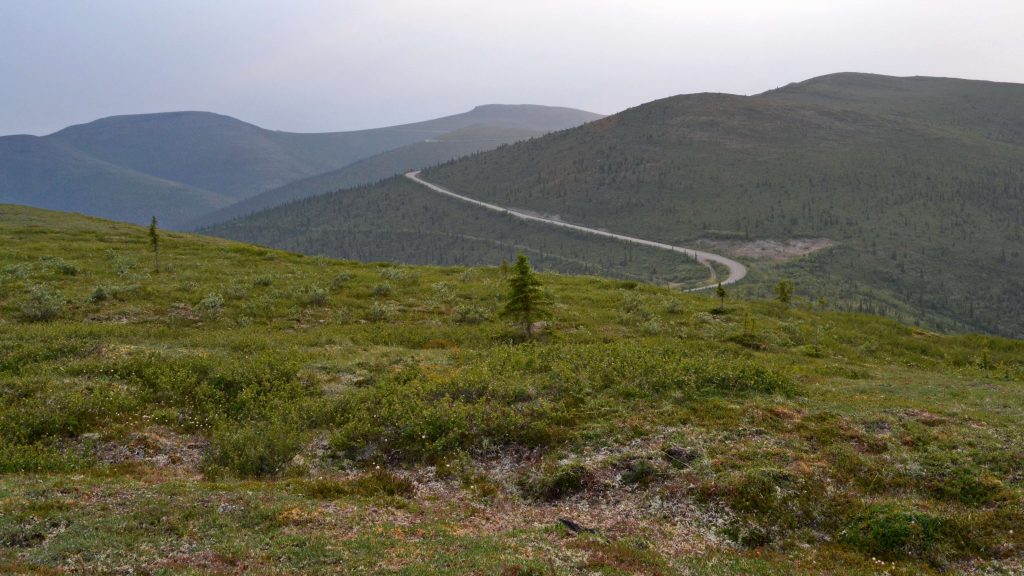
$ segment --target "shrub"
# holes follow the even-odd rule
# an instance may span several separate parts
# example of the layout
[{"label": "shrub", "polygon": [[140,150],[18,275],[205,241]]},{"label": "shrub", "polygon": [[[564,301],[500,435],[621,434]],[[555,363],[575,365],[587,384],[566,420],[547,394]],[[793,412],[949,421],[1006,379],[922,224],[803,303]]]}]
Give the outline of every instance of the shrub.
[{"label": "shrub", "polygon": [[401,497],[408,498],[415,495],[415,485],[411,481],[396,475],[386,470],[378,469],[350,479],[341,480],[326,478],[305,481],[301,481],[298,486],[299,492],[306,497],[330,500],[347,496],[357,496],[369,498],[380,497]]},{"label": "shrub", "polygon": [[942,518],[923,512],[903,509],[893,504],[878,504],[870,507],[857,516],[842,534],[841,541],[867,554],[886,560],[900,560],[908,558],[922,559],[937,561],[948,553],[956,534],[951,532],[951,528]]},{"label": "shrub", "polygon": [[352,275],[347,272],[340,272],[332,279],[331,284],[331,288],[336,291],[339,290],[348,284],[352,279]]},{"label": "shrub", "polygon": [[90,462],[85,458],[76,454],[63,452],[54,447],[42,444],[10,444],[0,440],[0,474],[21,473],[43,473],[64,472],[76,470],[89,466]]},{"label": "shrub", "polygon": [[699,494],[706,500],[721,502],[733,512],[734,516],[724,531],[727,536],[745,546],[757,547],[772,543],[804,529],[822,531],[836,530],[843,525],[845,512],[849,507],[846,497],[830,494],[824,481],[813,475],[806,475],[775,468],[752,468],[725,473],[705,482],[699,488]]},{"label": "shrub", "polygon": [[373,296],[378,297],[386,297],[391,295],[392,291],[390,284],[386,283],[381,283],[374,286],[373,291]]},{"label": "shrub", "polygon": [[411,284],[418,281],[418,276],[413,272],[406,269],[394,267],[389,267],[380,269],[380,275],[382,279],[399,283]]},{"label": "shrub", "polygon": [[196,310],[198,311],[204,316],[210,319],[217,319],[221,314],[223,309],[224,301],[223,297],[219,294],[215,293],[210,293],[196,305]]},{"label": "shrub", "polygon": [[75,372],[86,375],[99,375],[118,378],[128,385],[133,397],[144,403],[164,408],[173,408],[179,416],[176,425],[189,430],[208,428],[223,420],[250,421],[271,419],[282,407],[295,404],[314,393],[299,381],[298,374],[303,362],[291,352],[268,350],[243,354],[235,352],[197,356],[183,356],[155,353],[140,354],[112,362],[99,362],[79,367]]},{"label": "shrub", "polygon": [[938,498],[949,501],[953,501],[972,506],[979,506],[995,502],[1005,495],[1006,491],[1004,484],[994,476],[969,465],[953,465],[951,469],[943,470],[933,481],[932,493]]},{"label": "shrub", "polygon": [[391,306],[383,304],[374,301],[368,313],[367,319],[373,322],[383,322],[389,320],[393,315],[393,310]]},{"label": "shrub", "polygon": [[45,285],[34,285],[29,288],[29,292],[21,306],[21,311],[24,317],[31,321],[44,321],[54,319],[63,313],[66,301],[63,295],[57,290]]},{"label": "shrub", "polygon": [[560,465],[543,469],[539,475],[522,479],[519,483],[522,492],[529,497],[546,501],[555,501],[581,492],[585,489],[588,473],[586,468],[582,463],[576,462]]},{"label": "shrub", "polygon": [[40,266],[45,270],[58,273],[64,275],[72,276],[77,275],[78,271],[77,267],[59,257],[41,257],[39,260]]},{"label": "shrub", "polygon": [[95,303],[105,301],[110,297],[106,290],[103,286],[97,286],[89,297],[89,301]]},{"label": "shrub", "polygon": [[489,319],[489,315],[488,311],[481,307],[469,305],[464,305],[456,308],[455,313],[455,321],[464,324],[477,324],[485,322]]},{"label": "shrub", "polygon": [[640,458],[630,462],[621,476],[621,479],[624,484],[647,486],[660,475],[659,469],[649,460]]},{"label": "shrub", "polygon": [[208,476],[215,477],[226,471],[238,477],[251,478],[277,477],[284,471],[287,465],[303,447],[306,437],[293,423],[282,420],[269,422],[242,424],[238,425],[224,424],[217,428],[211,438],[209,447],[204,457],[202,465],[204,471]]},{"label": "shrub", "polygon": [[455,299],[455,295],[450,286],[444,282],[437,282],[432,285],[431,288],[435,298],[439,301],[444,302],[450,302]]},{"label": "shrub", "polygon": [[273,283],[273,276],[265,274],[257,276],[253,279],[253,285],[256,287],[270,287]]},{"label": "shrub", "polygon": [[308,306],[324,306],[328,301],[328,291],[316,285],[312,285],[305,290],[305,301]]},{"label": "shrub", "polygon": [[235,283],[230,285],[225,288],[222,295],[227,300],[237,301],[246,299],[249,294],[248,288],[240,284]]}]

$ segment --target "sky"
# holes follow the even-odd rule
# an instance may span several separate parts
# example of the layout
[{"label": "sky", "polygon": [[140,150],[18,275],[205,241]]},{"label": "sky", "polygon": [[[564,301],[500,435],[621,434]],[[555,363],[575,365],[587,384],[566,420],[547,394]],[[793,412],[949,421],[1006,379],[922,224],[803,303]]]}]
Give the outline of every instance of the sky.
[{"label": "sky", "polygon": [[42,134],[109,115],[201,109],[229,115],[267,128],[303,132],[347,130],[398,124],[458,113],[486,103],[525,103],[569,106],[607,114],[674,94],[701,92],[756,93],[823,74],[845,71],[958,77],[1024,83],[1024,0],[520,0],[500,2],[489,0],[0,0],[0,134]]}]

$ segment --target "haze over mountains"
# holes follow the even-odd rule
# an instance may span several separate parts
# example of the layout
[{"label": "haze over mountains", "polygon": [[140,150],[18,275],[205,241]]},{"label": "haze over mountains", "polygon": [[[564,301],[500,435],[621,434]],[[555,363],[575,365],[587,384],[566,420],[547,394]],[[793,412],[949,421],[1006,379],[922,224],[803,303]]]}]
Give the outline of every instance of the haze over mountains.
[{"label": "haze over mountains", "polygon": [[[716,94],[696,94],[663,99],[569,130],[469,157],[423,172],[424,179],[498,205],[556,215],[568,221],[677,244],[701,244],[743,254],[766,242],[784,243],[812,239],[825,248],[804,257],[758,261],[740,291],[765,297],[778,277],[795,278],[800,295],[843,309],[873,311],[936,328],[981,330],[1024,336],[1024,156],[1024,86],[940,78],[899,78],[862,74],[834,74],[751,97]],[[450,201],[401,180],[390,180],[373,187],[339,192],[260,213],[210,231],[230,238],[331,255],[424,262],[457,237],[465,240],[460,257],[465,264],[491,259],[490,249],[472,250],[486,239]],[[528,234],[502,238],[506,252],[522,246],[559,255],[557,243],[540,247]],[[396,211],[390,206],[422,206],[421,210]]]},{"label": "haze over mountains", "polygon": [[[302,134],[267,130],[230,117],[204,112],[179,112],[112,117],[70,127],[45,137],[11,136],[0,138],[0,201],[78,212],[133,222],[146,222],[154,213],[166,226],[179,227],[208,213],[292,182],[338,169],[384,152],[424,141],[452,138],[462,146],[438,146],[415,157],[426,165],[448,160],[462,153],[577,125],[601,116],[567,108],[524,105],[486,105],[461,114],[406,125],[349,132]],[[366,177],[373,179],[391,175],[372,171]],[[273,205],[265,196],[261,206]],[[447,135],[461,131],[461,138]]]}]

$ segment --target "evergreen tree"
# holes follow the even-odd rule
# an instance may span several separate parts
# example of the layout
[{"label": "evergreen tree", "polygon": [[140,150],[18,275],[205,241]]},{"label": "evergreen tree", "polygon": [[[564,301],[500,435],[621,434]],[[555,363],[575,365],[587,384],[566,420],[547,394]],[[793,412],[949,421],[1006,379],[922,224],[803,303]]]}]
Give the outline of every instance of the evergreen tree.
[{"label": "evergreen tree", "polygon": [[509,280],[510,288],[509,295],[501,315],[512,318],[519,324],[523,326],[528,338],[533,336],[533,322],[539,318],[547,315],[546,304],[540,281],[531,268],[527,257],[524,253],[520,252],[512,268]]},{"label": "evergreen tree", "polygon": [[726,290],[720,281],[716,288],[716,294],[720,299],[720,309],[724,311],[725,307],[724,306],[725,299],[727,295]]},{"label": "evergreen tree", "polygon": [[149,236],[149,242],[154,255],[155,267],[155,271],[159,273],[160,269],[159,262],[159,237],[157,227],[157,220],[155,216],[152,216],[148,234]]},{"label": "evergreen tree", "polygon": [[789,304],[791,301],[794,289],[793,283],[785,279],[778,282],[776,286],[776,299],[783,304]]}]

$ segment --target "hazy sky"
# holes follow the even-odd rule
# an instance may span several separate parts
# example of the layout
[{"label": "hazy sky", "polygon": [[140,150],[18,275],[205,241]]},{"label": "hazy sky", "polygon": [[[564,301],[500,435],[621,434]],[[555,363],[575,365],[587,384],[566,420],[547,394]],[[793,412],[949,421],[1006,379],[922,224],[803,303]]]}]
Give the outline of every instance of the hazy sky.
[{"label": "hazy sky", "polygon": [[344,130],[395,124],[460,112],[482,103],[532,103],[569,106],[607,113],[673,94],[708,91],[750,94],[818,75],[840,71],[860,71],[899,75],[940,75],[1024,83],[1024,0],[514,0],[0,0],[0,134],[41,133],[108,115],[175,110],[211,110],[271,128],[298,131]]}]

